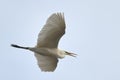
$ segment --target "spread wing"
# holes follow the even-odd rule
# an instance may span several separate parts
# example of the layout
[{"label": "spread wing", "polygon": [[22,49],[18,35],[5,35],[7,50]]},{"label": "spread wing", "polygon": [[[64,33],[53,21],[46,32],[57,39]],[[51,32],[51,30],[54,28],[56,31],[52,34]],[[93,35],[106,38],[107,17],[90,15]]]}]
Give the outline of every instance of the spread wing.
[{"label": "spread wing", "polygon": [[53,48],[57,48],[59,40],[63,35],[65,32],[65,24],[64,15],[60,13],[55,13],[57,14],[52,14],[48,19],[46,23],[42,29],[38,36],[37,45],[37,47],[44,47]]},{"label": "spread wing", "polygon": [[37,53],[35,53],[35,56],[37,59],[38,64],[42,72],[43,71],[54,71],[56,69],[58,61],[58,59],[54,57],[48,56],[44,56]]}]

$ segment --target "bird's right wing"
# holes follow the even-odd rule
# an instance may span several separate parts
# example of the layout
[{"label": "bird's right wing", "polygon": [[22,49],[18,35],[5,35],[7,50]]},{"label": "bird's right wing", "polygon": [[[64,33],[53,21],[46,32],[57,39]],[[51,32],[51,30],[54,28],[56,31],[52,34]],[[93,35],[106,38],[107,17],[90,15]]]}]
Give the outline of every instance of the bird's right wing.
[{"label": "bird's right wing", "polygon": [[37,60],[39,66],[42,72],[43,71],[54,71],[56,69],[58,61],[58,59],[54,57],[48,56],[44,56],[37,53],[35,53],[35,56]]},{"label": "bird's right wing", "polygon": [[53,48],[57,48],[59,40],[63,35],[65,32],[65,24],[64,15],[61,13],[55,13],[57,14],[53,14],[48,18],[46,23],[40,32],[38,36],[37,45],[37,47],[44,47]]}]

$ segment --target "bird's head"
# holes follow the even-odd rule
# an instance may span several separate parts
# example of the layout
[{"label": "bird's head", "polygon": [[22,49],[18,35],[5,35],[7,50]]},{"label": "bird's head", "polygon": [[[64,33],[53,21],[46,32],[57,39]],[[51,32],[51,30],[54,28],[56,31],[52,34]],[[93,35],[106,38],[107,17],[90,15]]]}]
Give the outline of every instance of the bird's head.
[{"label": "bird's head", "polygon": [[58,50],[58,55],[56,55],[60,58],[64,58],[66,54],[67,55],[72,56],[72,57],[76,57],[77,55],[77,54],[69,52],[62,50]]},{"label": "bird's head", "polygon": [[77,55],[77,54],[69,52],[62,50],[60,50],[59,54],[59,58],[64,58],[66,54],[67,55],[72,56],[72,57],[76,57]]}]

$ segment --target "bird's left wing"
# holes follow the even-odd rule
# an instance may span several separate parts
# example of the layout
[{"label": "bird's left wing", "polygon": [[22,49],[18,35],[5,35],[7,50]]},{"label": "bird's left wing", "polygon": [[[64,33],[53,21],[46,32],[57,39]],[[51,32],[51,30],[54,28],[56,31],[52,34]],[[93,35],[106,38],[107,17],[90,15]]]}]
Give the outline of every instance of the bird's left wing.
[{"label": "bird's left wing", "polygon": [[35,53],[35,56],[37,59],[38,64],[41,70],[42,71],[46,71],[44,72],[48,71],[51,72],[49,71],[54,71],[55,70],[57,66],[58,60],[56,57],[48,56],[44,56],[37,53]]},{"label": "bird's left wing", "polygon": [[63,35],[65,32],[65,24],[64,15],[61,13],[55,13],[53,14],[48,18],[46,23],[40,32],[38,36],[37,45],[37,47],[44,47],[53,48],[57,48],[59,40]]}]

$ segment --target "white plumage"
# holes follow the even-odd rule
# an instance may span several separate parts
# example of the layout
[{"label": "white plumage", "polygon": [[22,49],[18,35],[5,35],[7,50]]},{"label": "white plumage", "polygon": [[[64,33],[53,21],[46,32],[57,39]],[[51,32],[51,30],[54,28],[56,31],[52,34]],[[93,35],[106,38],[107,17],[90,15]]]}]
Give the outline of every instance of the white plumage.
[{"label": "white plumage", "polygon": [[46,47],[53,48],[57,48],[59,40],[65,32],[65,23],[63,14],[59,13],[55,14],[52,14],[48,19],[46,23],[41,31],[38,36],[38,41],[37,46],[40,47]]},{"label": "white plumage", "polygon": [[42,71],[54,71],[56,69],[58,60],[56,57],[46,56],[45,56],[35,53],[36,59],[37,57],[38,64]]},{"label": "white plumage", "polygon": [[64,55],[69,55],[75,57],[76,54],[67,52],[67,51],[62,50],[58,49],[58,44],[60,39],[63,35],[65,32],[65,25],[66,27],[65,23],[64,16],[62,13],[55,13],[51,15],[46,22],[46,23],[40,32],[38,36],[37,45],[34,47],[23,47],[13,44],[11,46],[18,48],[26,49],[34,52],[39,66],[42,71],[54,71],[56,69],[58,61],[58,58],[63,58],[66,56]]}]

